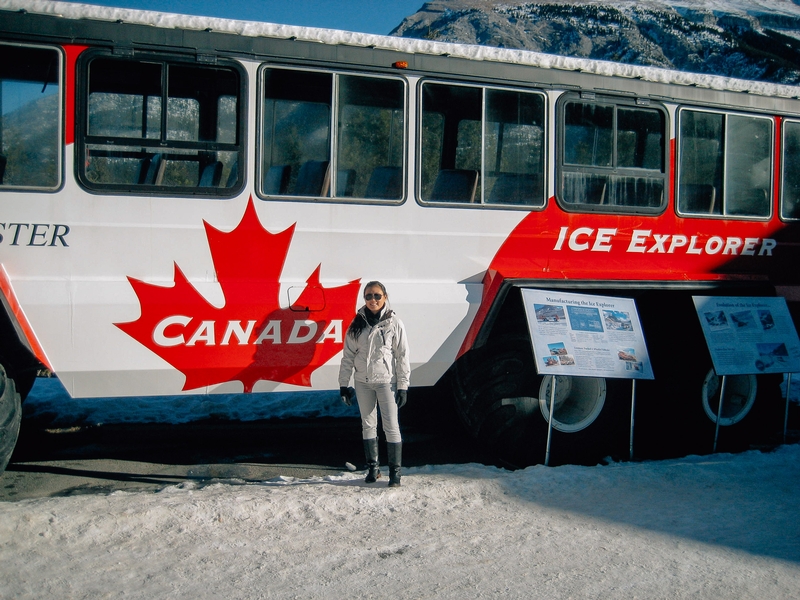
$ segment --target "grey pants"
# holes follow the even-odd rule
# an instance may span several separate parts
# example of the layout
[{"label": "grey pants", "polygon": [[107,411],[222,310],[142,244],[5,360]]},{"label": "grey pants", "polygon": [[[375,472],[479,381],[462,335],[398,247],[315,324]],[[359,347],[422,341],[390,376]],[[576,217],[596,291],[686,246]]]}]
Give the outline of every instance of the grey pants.
[{"label": "grey pants", "polygon": [[386,436],[386,441],[390,443],[398,443],[402,441],[398,418],[398,411],[392,387],[389,383],[363,383],[356,381],[355,387],[362,423],[362,439],[372,439],[377,437],[378,408],[382,419],[383,430]]}]

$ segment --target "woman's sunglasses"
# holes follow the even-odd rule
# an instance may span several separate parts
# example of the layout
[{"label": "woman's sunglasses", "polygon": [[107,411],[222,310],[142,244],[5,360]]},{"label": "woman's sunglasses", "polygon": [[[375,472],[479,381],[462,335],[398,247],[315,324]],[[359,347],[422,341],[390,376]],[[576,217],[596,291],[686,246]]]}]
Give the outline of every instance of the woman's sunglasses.
[{"label": "woman's sunglasses", "polygon": [[365,294],[365,297],[364,295],[366,301],[374,300],[379,301],[383,298],[383,295],[379,293],[376,293],[372,294]]}]

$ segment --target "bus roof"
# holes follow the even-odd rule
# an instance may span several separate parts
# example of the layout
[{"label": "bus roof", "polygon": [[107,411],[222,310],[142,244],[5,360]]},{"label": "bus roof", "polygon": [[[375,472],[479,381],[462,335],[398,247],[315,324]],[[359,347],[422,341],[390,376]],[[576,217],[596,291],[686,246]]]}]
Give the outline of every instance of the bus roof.
[{"label": "bus roof", "polygon": [[100,6],[47,0],[0,0],[0,10],[19,11],[65,18],[145,25],[167,29],[219,32],[257,38],[288,39],[332,45],[363,47],[434,56],[447,56],[476,61],[483,61],[586,73],[597,75],[628,78],[657,83],[682,85],[721,91],[740,92],[773,97],[800,98],[800,87],[660,68],[554,55],[524,50],[396,37],[337,30],[286,25],[264,22],[247,21]]}]

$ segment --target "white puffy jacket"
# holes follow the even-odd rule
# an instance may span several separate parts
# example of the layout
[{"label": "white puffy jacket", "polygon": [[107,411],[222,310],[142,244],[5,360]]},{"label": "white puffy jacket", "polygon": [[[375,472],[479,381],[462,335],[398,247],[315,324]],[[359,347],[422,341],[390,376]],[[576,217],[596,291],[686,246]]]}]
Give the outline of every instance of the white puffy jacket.
[{"label": "white puffy jacket", "polygon": [[392,310],[386,307],[377,324],[370,326],[365,316],[366,307],[362,307],[354,318],[365,320],[365,326],[356,340],[349,334],[345,335],[344,349],[339,372],[339,386],[344,387],[349,385],[351,375],[355,369],[354,380],[364,383],[390,383],[398,389],[408,389],[410,381],[410,366],[408,341],[403,323]]}]

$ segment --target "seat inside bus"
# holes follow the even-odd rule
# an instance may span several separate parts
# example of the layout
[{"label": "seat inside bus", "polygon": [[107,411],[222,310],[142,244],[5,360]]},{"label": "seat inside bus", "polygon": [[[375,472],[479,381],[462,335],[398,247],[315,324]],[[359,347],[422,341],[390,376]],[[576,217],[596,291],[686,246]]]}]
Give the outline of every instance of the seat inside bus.
[{"label": "seat inside bus", "polygon": [[141,184],[156,185],[160,185],[163,179],[165,163],[160,152],[153,155],[145,157],[141,162],[137,179],[137,183]]},{"label": "seat inside bus", "polygon": [[355,169],[342,169],[337,171],[336,196],[339,197],[352,197],[354,193],[356,174]]},{"label": "seat inside bus", "polygon": [[399,199],[402,195],[402,171],[401,167],[386,166],[380,166],[373,169],[367,185],[365,195],[368,198],[385,199]]},{"label": "seat inside bus", "polygon": [[681,212],[697,214],[719,214],[720,210],[716,205],[716,188],[710,184],[681,184],[679,190],[679,207]]},{"label": "seat inside bus", "polygon": [[302,165],[299,170],[297,180],[292,195],[319,197],[327,196],[330,183],[329,161],[309,160]]},{"label": "seat inside bus", "polygon": [[264,193],[268,195],[281,195],[286,193],[288,187],[291,169],[289,165],[273,165],[268,170],[264,180]]},{"label": "seat inside bus", "polygon": [[541,202],[542,191],[541,190],[541,180],[539,176],[534,174],[506,173],[500,173],[495,182],[489,195],[488,202],[494,204],[520,204],[527,205],[534,204],[537,200]]},{"label": "seat inside bus", "polygon": [[431,194],[430,201],[447,202],[472,203],[475,201],[475,197],[478,180],[478,171],[465,169],[443,169],[438,172]]},{"label": "seat inside bus", "polygon": [[220,183],[223,167],[222,161],[213,161],[213,162],[204,166],[201,173],[198,184],[199,187],[218,187]]}]

